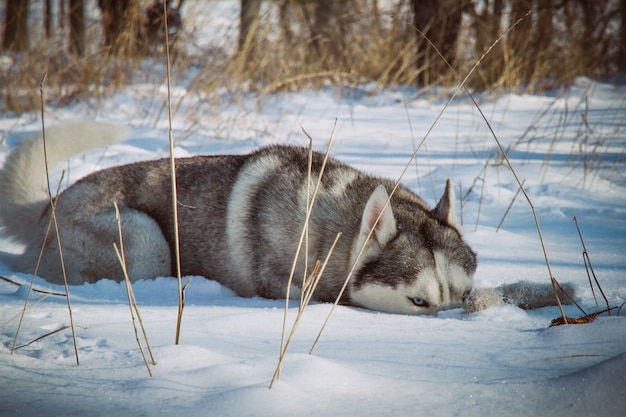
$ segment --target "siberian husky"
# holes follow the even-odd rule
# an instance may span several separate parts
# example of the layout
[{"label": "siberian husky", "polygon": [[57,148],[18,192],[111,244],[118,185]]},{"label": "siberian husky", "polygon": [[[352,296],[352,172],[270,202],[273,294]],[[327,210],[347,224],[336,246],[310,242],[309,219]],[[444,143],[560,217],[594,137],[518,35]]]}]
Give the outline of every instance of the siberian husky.
[{"label": "siberian husky", "polygon": [[[334,301],[350,271],[354,271],[341,301],[346,304],[392,313],[413,314],[434,314],[440,310],[461,306],[472,289],[477,262],[476,255],[463,240],[455,217],[455,193],[449,180],[438,204],[432,210],[420,197],[401,185],[386,204],[395,182],[371,176],[331,158],[327,161],[309,221],[307,252],[300,255],[290,295],[298,298],[305,266],[311,271],[315,262],[325,258],[338,232],[342,233],[313,297],[321,302]],[[183,275],[199,275],[219,282],[243,297],[285,298],[288,280],[312,192],[325,156],[313,152],[310,176],[308,149],[298,147],[269,146],[247,155],[198,156],[176,159],[181,268]],[[119,166],[98,171],[76,182],[59,195],[55,211],[68,284],[79,284],[107,278],[120,281],[124,276],[112,243],[120,241],[114,202],[119,209],[127,269],[132,280],[174,275],[174,246],[169,159],[164,159]],[[33,273],[52,213],[46,189],[41,138],[40,134],[15,146],[0,172],[0,219],[6,234],[27,245],[24,253],[13,258],[12,268],[24,273]],[[45,130],[50,168],[76,153],[122,140],[128,134],[125,128],[92,122],[59,125]],[[37,275],[55,284],[64,282],[54,227],[47,240]]]}]

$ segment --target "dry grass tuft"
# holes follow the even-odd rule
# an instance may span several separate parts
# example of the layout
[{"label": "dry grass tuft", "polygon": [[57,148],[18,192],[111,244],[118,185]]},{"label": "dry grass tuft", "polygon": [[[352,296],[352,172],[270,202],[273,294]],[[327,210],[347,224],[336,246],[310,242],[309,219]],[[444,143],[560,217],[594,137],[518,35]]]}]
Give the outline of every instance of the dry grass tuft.
[{"label": "dry grass tuft", "polygon": [[79,360],[75,329],[68,286],[64,260],[61,241],[56,218],[56,203],[60,186],[62,179],[60,180],[54,198],[50,186],[48,161],[46,149],[45,123],[44,110],[45,105],[44,94],[44,88],[47,74],[44,74],[40,83],[40,103],[42,134],[43,157],[47,188],[51,212],[49,222],[43,242],[38,262],[33,273],[31,281],[20,317],[11,349],[11,354],[14,351],[25,312],[27,308],[35,277],[37,273],[39,266],[51,227],[54,226],[64,284],[65,294],[70,324],[68,327],[71,328],[76,364],[79,365]]},{"label": "dry grass tuft", "polygon": [[564,316],[558,317],[552,320],[550,326],[551,327],[570,324],[586,324],[591,322],[595,320],[599,313],[593,313],[587,314],[582,316],[578,318],[573,318]]},{"label": "dry grass tuft", "polygon": [[[566,84],[578,75],[601,76],[619,71],[618,35],[619,14],[614,2],[605,2],[586,9],[564,2],[551,8],[534,8],[528,17],[519,11],[499,17],[476,6],[463,9],[465,23],[460,26],[453,66],[449,68],[434,62],[443,71],[436,77],[422,75],[432,72],[416,56],[426,43],[412,25],[413,14],[408,2],[398,2],[381,7],[375,2],[355,0],[334,3],[325,23],[321,19],[315,2],[284,1],[265,2],[246,39],[233,51],[232,40],[206,42],[205,28],[219,25],[222,30],[223,22],[194,20],[198,8],[204,7],[203,2],[185,4],[182,13],[187,29],[180,30],[173,45],[172,66],[177,74],[194,74],[186,89],[199,93],[258,91],[265,94],[338,85],[372,83],[382,86],[398,85],[453,86],[457,81],[454,72],[473,73],[467,85],[480,90],[495,91],[505,88],[532,91],[540,91]],[[163,48],[138,38],[128,40],[142,45],[112,50],[104,46],[100,13],[95,5],[87,22],[85,55],[79,58],[67,52],[66,33],[54,33],[48,38],[36,24],[29,32],[31,46],[26,53],[3,52],[0,56],[0,108],[20,114],[37,108],[38,98],[32,87],[38,75],[33,72],[34,67],[49,74],[47,103],[62,106],[78,101],[102,98],[134,82],[153,76],[152,83],[166,76],[158,69]],[[476,72],[470,69],[498,35],[517,25],[515,29],[493,48]],[[226,33],[234,37],[240,22],[234,21]],[[521,16],[521,25],[515,22]]]},{"label": "dry grass tuft", "polygon": [[129,307],[135,338],[137,344],[150,377],[152,377],[152,373],[139,338],[136,322],[137,320],[141,328],[142,333],[152,364],[156,366],[156,361],[155,361],[141,317],[138,306],[131,283],[130,278],[128,274],[123,242],[123,237],[120,213],[117,202],[114,203],[119,236],[119,247],[116,241],[112,243],[124,275]]},{"label": "dry grass tuft", "polygon": [[[280,345],[279,360],[271,381],[268,387],[271,389],[274,383],[280,376],[282,363],[292,340],[301,318],[313,295],[337,242],[341,235],[341,231],[336,237],[323,264],[320,266],[320,260],[317,259],[313,270],[309,275],[307,272],[308,261],[307,253],[309,220],[311,215],[330,153],[334,138],[335,125],[331,133],[326,152],[318,177],[315,182],[313,190],[309,189],[312,184],[311,172],[312,166],[312,140],[306,131],[302,131],[309,137],[309,151],[307,203],[307,209],[301,233],[292,264],[292,268],[289,277],[286,289],[285,305]],[[290,332],[285,342],[287,322],[287,316],[291,289],[297,266],[303,245],[305,246],[304,275],[302,279],[300,302],[296,318]]]}]

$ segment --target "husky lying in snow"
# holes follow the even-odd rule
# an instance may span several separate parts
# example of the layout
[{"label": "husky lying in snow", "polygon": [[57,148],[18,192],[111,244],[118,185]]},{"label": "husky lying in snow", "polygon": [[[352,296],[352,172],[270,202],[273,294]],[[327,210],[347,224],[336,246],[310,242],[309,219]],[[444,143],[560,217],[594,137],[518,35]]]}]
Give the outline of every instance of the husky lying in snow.
[{"label": "husky lying in snow", "polygon": [[[433,314],[442,309],[461,306],[472,290],[477,256],[462,239],[454,212],[455,197],[451,181],[434,210],[408,188],[398,188],[389,205],[384,208],[394,182],[372,177],[329,158],[309,223],[308,259],[310,272],[316,260],[324,259],[338,232],[342,234],[313,298],[321,302],[334,301],[352,266],[356,264],[342,303],[388,312],[410,314]],[[182,274],[199,275],[219,282],[243,297],[285,298],[293,258],[306,214],[307,188],[308,150],[296,147],[270,146],[247,155],[199,156],[177,159],[178,209]],[[174,258],[169,161],[165,159],[114,167],[96,172],[80,180],[59,195],[56,212],[68,283],[79,284],[106,278],[122,281],[123,274],[113,246],[119,239],[114,203],[119,206],[128,273],[132,280],[172,275]],[[5,233],[26,244],[26,252],[12,260],[12,267],[20,272],[33,273],[51,214],[47,194],[42,187],[45,181],[41,136],[36,136],[17,145],[8,158],[0,175],[0,217]],[[126,128],[89,122],[57,126],[46,130],[49,166],[53,167],[76,153],[117,142],[126,137]],[[53,229],[46,243],[38,274],[54,284],[63,282],[56,236]],[[305,259],[302,253],[298,262],[291,295],[298,298]],[[314,152],[311,178],[317,179],[324,156]],[[493,303],[493,292],[474,305]]]}]

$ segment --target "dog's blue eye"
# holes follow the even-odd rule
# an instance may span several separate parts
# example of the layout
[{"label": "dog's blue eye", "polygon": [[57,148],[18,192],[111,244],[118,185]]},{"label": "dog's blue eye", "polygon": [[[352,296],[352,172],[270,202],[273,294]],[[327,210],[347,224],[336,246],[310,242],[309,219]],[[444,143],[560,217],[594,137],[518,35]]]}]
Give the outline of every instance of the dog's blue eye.
[{"label": "dog's blue eye", "polygon": [[414,298],[410,298],[410,300],[415,306],[420,307],[429,307],[429,303],[425,300],[419,297],[412,297]]}]

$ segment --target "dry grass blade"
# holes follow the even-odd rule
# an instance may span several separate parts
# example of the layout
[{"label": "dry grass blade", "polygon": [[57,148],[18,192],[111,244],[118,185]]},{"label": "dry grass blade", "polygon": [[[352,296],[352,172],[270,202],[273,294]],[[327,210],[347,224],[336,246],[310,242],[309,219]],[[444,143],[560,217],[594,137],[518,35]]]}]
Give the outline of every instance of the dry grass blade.
[{"label": "dry grass blade", "polygon": [[[10,323],[14,320],[18,318],[22,318],[25,311],[35,306],[39,303],[44,300],[52,294],[44,294],[43,296],[33,303],[29,305],[25,305],[23,309],[18,313],[16,314],[4,323],[5,324],[0,325],[0,330],[4,328]],[[16,337],[15,337],[11,351],[11,355],[13,351],[13,350],[18,349],[15,347],[15,343]]]},{"label": "dry grass blade", "polygon": [[[300,319],[304,310],[302,303],[299,308],[298,313],[295,320],[289,335],[285,343],[281,343],[281,347],[278,362],[268,388],[271,389],[276,380],[280,378],[280,374],[282,366],[282,363],[293,338]],[[319,269],[320,263],[318,260],[311,275],[311,281],[313,281]]]},{"label": "dry grass blade", "polygon": [[[31,279],[25,299],[23,308],[21,312],[13,342],[11,350],[11,354],[12,354],[17,342],[23,319],[26,309],[27,309],[31,294],[34,290],[33,287],[35,278],[37,275],[44,251],[52,225],[53,221],[52,217],[50,217],[48,223],[46,231],[41,247],[35,269],[31,277]],[[63,175],[62,175],[57,186],[57,197],[61,183]],[[53,204],[56,206],[56,197]]]},{"label": "dry grass blade", "polygon": [[496,135],[487,119],[473,97],[471,97],[479,112],[484,119],[500,151],[519,186],[529,205],[533,214],[534,219],[539,238],[549,275],[553,288],[554,295],[561,313],[564,322],[567,323],[567,321],[557,289],[557,281],[553,274],[541,228],[536,210],[532,201],[525,189],[522,182],[519,177],[498,137]]},{"label": "dry grass blade", "polygon": [[54,225],[60,260],[62,271],[70,324],[76,361],[76,364],[79,365],[79,361],[75,330],[73,318],[66,271],[61,241],[56,215],[56,203],[52,196],[49,180],[49,166],[48,168],[45,134],[44,111],[44,99],[43,101],[45,78],[45,74],[40,85],[41,101],[42,138],[47,189],[51,210],[51,215]]},{"label": "dry grass blade", "polygon": [[51,331],[43,335],[36,338],[25,344],[15,347],[14,350],[15,350],[26,347],[34,343],[47,337],[69,328],[70,327],[66,325]]},{"label": "dry grass blade", "polygon": [[[169,153],[172,203],[173,232],[176,275],[178,282],[178,307],[177,322],[175,334],[175,344],[179,343],[184,301],[181,266],[178,214],[177,184],[176,177],[176,164],[174,156],[174,144],[172,127],[171,84],[171,64],[169,44],[168,18],[164,18],[164,35],[165,43],[164,47],[166,58],[167,105],[168,113],[168,131]],[[163,0],[163,16],[168,16],[167,4],[167,0]]]},{"label": "dry grass blade", "polygon": [[[283,315],[283,320],[279,350],[279,362],[275,373],[269,387],[270,389],[275,379],[279,378],[285,342],[285,338],[287,325],[287,319],[292,282],[294,276],[298,258],[301,251],[301,247],[304,242],[305,248],[305,252],[304,273],[302,286],[304,289],[306,282],[306,278],[308,267],[308,229],[309,207],[311,207],[311,177],[313,152],[312,147],[312,139],[304,129],[302,129],[304,134],[309,138],[308,155],[307,188],[307,211],[305,220],[300,238],[292,264],[292,267],[286,289],[285,304]],[[304,292],[301,291],[300,305],[304,300]]]},{"label": "dry grass blade", "polygon": [[[310,206],[311,202],[311,179],[313,156],[313,140],[307,133],[304,129],[302,129],[304,134],[309,138],[308,155],[307,178],[307,191],[306,202],[307,210]],[[304,235],[304,246],[305,244],[304,253],[304,266],[302,287],[304,288],[307,283],[308,268],[309,258],[308,259],[309,249],[308,245],[309,243],[309,228],[305,226]],[[304,298],[304,293],[305,292],[301,291],[300,304],[302,305]]]},{"label": "dry grass blade", "polygon": [[[332,145],[334,140],[334,134],[338,120],[335,119],[328,143],[326,151],[315,186],[312,193],[310,187],[311,183],[312,161],[313,157],[312,148],[312,138],[303,128],[302,131],[309,138],[308,161],[307,188],[307,208],[300,237],[296,249],[286,289],[285,304],[279,354],[279,361],[275,372],[269,387],[271,388],[275,380],[279,378],[283,359],[298,322],[306,306],[310,300],[318,282],[322,274],[317,274],[317,263],[314,271],[307,280],[308,251],[308,229],[309,221],[327,163]],[[305,245],[305,256],[304,275],[302,281],[302,287],[300,297],[300,305],[297,318],[286,343],[285,340],[289,302],[291,294],[291,288],[297,265],[303,245]],[[331,253],[341,233],[339,233],[328,255]]]},{"label": "dry grass blade", "polygon": [[[497,227],[496,232],[497,234],[501,228],[507,216],[521,191],[521,187],[518,187],[518,189],[506,210],[502,218]],[[522,185],[524,185],[526,180],[525,179],[522,181]]]},{"label": "dry grass blade", "polygon": [[[73,319],[71,304],[61,241],[56,216],[56,199],[58,196],[58,187],[54,199],[52,196],[49,178],[49,172],[45,132],[44,103],[44,87],[47,74],[44,74],[40,83],[40,89],[42,136],[43,159],[48,195],[51,211],[46,237],[43,241],[39,259],[34,273],[33,274],[25,302],[11,350],[13,353],[22,322],[34,281],[44,249],[46,241],[53,223],[54,224],[57,243],[59,252],[60,262],[63,278],[69,317],[71,331],[76,362],[79,366],[79,360],[75,329]],[[61,180],[59,180],[59,188],[60,186]]]},{"label": "dry grass blade", "polygon": [[[562,294],[574,305],[584,314],[582,315],[588,315],[588,313],[583,309],[569,292],[557,281],[555,283],[559,290],[561,294]],[[610,309],[607,310],[610,311]]]},{"label": "dry grass blade", "polygon": [[[125,279],[129,306],[132,323],[136,341],[138,346],[145,365],[147,369],[149,376],[152,377],[152,373],[139,338],[137,327],[135,321],[135,315],[133,311],[133,304],[134,296],[132,293],[132,289],[126,270],[124,263],[123,255],[115,242],[114,241],[113,245],[121,265],[124,272]],[[154,365],[154,358],[152,358],[153,363]]]},{"label": "dry grass blade", "polygon": [[576,217],[574,215],[573,220],[576,226],[581,242],[583,249],[583,258],[585,265],[586,270],[588,277],[589,283],[594,299],[596,303],[596,308],[598,308],[598,303],[593,284],[591,278],[592,276],[604,300],[607,307],[608,314],[611,315],[609,302],[601,286],[593,268],[579,225]]},{"label": "dry grass blade", "polygon": [[[32,288],[31,291],[37,293],[47,295],[51,295],[64,297],[67,295],[63,293],[62,293],[34,288]],[[0,280],[14,285],[18,287],[22,286],[23,285],[10,279],[4,276],[0,275]]]},{"label": "dry grass blade", "polygon": [[[408,126],[414,152],[417,148],[415,138],[415,137],[407,103],[407,101],[403,101],[403,105],[407,119]],[[427,166],[431,182],[434,197],[436,200],[436,189],[434,176],[431,161],[430,155],[426,146],[425,151],[427,162]],[[420,193],[422,188],[419,173],[419,165],[416,158],[411,161],[415,163],[415,168],[418,185],[418,189]]]},{"label": "dry grass blade", "polygon": [[[311,196],[307,196],[307,209],[299,241],[296,250],[286,289],[285,306],[281,338],[280,349],[281,355],[284,348],[286,329],[287,315],[289,303],[291,287],[295,273],[297,262],[306,239],[308,235],[308,229],[309,221],[319,188],[329,156],[330,150],[334,140],[334,133],[336,128],[337,120],[335,120],[328,143],[326,153],[322,163],[316,184]],[[303,128],[303,131],[310,141],[309,150],[309,168],[311,168],[312,162],[312,139]],[[309,173],[309,184],[310,182],[310,171]]]},{"label": "dry grass blade", "polygon": [[[303,309],[301,303],[298,313],[286,342],[284,341],[284,337],[286,329],[286,317],[287,307],[285,310],[285,315],[283,325],[283,334],[281,338],[281,343],[278,362],[268,388],[271,389],[276,380],[280,378],[281,369],[284,358],[289,347],[297,326],[300,318],[302,314]],[[312,273],[311,280],[315,279],[314,278],[313,274],[317,274],[319,267],[319,260],[316,264]]]},{"label": "dry grass blade", "polygon": [[119,209],[116,201],[114,205],[116,213],[116,220],[118,225],[119,239],[119,247],[114,241],[113,245],[122,269],[125,280],[126,287],[129,306],[135,336],[138,346],[147,369],[150,376],[152,375],[149,365],[140,342],[135,321],[135,314],[138,321],[153,365],[156,364],[141,318],[130,280],[128,275],[124,251],[122,234],[121,219]]},{"label": "dry grass blade", "polygon": [[476,219],[475,230],[476,232],[478,230],[481,212],[484,196],[484,192],[486,184],[486,174],[488,166],[488,161],[486,161],[484,166],[483,173],[483,177],[478,179],[480,181],[481,185],[481,191],[479,199],[479,203],[477,211],[477,215]]},{"label": "dry grass blade", "polygon": [[281,350],[278,363],[271,381],[269,387],[271,389],[274,383],[280,376],[280,372],[283,361],[297,328],[301,318],[312,297],[315,290],[324,272],[330,258],[342,233],[338,233],[328,253],[324,262],[320,268],[320,260],[317,261],[311,274],[306,284],[302,287],[303,300],[300,304],[297,315],[287,340]]}]

